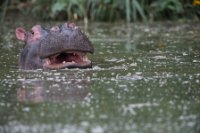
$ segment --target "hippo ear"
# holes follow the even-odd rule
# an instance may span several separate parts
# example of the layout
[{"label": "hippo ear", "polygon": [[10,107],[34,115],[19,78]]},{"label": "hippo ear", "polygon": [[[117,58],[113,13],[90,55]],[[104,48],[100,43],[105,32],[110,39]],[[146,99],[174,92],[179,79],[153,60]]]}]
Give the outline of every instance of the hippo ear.
[{"label": "hippo ear", "polygon": [[25,41],[25,35],[26,33],[24,29],[20,27],[16,29],[15,33],[18,40]]}]

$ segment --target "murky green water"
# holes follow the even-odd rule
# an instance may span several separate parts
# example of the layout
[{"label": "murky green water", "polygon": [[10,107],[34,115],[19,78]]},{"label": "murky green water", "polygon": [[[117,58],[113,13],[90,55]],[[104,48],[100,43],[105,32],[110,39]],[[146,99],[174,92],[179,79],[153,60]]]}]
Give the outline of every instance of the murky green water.
[{"label": "murky green water", "polygon": [[[18,42],[15,38],[14,30],[20,25],[29,28],[34,24],[22,22],[13,24],[6,22],[5,27],[1,27],[0,44],[0,60],[1,64],[0,75],[0,133],[198,133],[200,130],[200,26],[199,22],[177,23],[170,22],[164,23],[156,23],[147,25],[141,24],[134,24],[126,25],[122,23],[114,24],[108,24],[94,23],[89,25],[88,29],[85,29],[83,25],[80,27],[86,32],[93,43],[96,50],[95,54],[90,56],[94,63],[93,69],[75,69],[22,71],[17,68],[17,60],[22,43]],[[45,26],[50,25],[46,23]]]}]

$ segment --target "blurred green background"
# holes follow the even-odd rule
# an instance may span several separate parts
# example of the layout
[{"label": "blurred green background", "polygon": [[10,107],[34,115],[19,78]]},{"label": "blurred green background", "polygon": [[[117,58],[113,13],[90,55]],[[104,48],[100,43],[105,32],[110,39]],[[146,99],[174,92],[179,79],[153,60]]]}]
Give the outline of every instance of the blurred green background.
[{"label": "blurred green background", "polygon": [[200,0],[0,0],[0,16],[2,21],[7,17],[14,15],[24,16],[28,16],[35,19],[44,20],[51,20],[62,21],[60,20],[75,21],[84,20],[85,22],[90,21],[102,21],[106,22],[121,21],[133,22],[138,21],[149,21],[168,20],[191,19],[200,19]]}]

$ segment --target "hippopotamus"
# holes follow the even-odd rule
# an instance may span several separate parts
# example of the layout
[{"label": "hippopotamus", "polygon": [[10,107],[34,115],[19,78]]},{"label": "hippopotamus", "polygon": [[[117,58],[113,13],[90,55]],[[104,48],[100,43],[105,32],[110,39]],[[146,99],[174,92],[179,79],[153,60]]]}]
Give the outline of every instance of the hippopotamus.
[{"label": "hippopotamus", "polygon": [[94,53],[94,48],[91,42],[86,35],[82,32],[80,28],[73,23],[65,23],[62,25],[58,26],[54,26],[51,28],[45,28],[40,25],[36,25],[32,27],[30,31],[25,31],[25,29],[21,27],[18,27],[15,32],[16,34],[16,38],[21,41],[23,41],[25,45],[24,46],[20,53],[19,60],[19,65],[20,69],[24,69],[28,70],[35,69],[51,69],[74,68],[88,68],[92,67],[92,62],[88,59],[87,54],[90,53]]}]

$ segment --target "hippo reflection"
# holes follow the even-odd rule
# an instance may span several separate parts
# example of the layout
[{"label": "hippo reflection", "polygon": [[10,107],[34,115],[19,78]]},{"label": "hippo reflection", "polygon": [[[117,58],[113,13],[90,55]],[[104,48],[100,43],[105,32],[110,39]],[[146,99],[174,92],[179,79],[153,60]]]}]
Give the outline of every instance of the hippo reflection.
[{"label": "hippo reflection", "polygon": [[22,82],[22,83],[21,87],[17,90],[17,98],[19,102],[31,103],[48,102],[69,102],[82,101],[89,94],[88,90],[88,86],[89,82],[85,80],[69,80],[68,82],[60,83],[61,82],[49,81],[36,81]]},{"label": "hippo reflection", "polygon": [[88,53],[93,53],[94,49],[90,41],[85,34],[81,31],[79,27],[72,23],[68,24],[69,23],[66,23],[60,26],[55,26],[50,29],[43,28],[42,26],[38,25],[33,26],[31,30],[30,31],[26,31],[22,28],[20,27],[16,29],[16,36],[18,40],[22,41],[26,44],[25,45],[20,54],[19,61],[19,65],[21,69],[49,69],[72,68],[87,68],[92,66],[92,62],[88,59],[87,54]]}]

